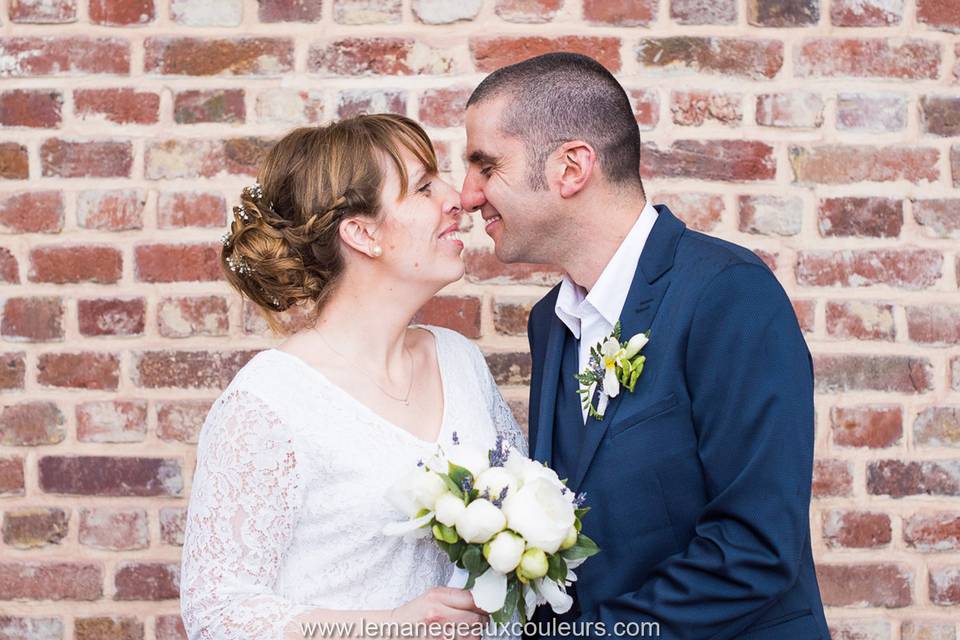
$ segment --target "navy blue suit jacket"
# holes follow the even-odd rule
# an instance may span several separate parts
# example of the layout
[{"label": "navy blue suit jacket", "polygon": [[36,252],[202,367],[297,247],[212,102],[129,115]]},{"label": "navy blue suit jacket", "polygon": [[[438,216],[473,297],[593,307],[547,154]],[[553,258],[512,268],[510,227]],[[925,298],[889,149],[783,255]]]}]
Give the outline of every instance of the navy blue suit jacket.
[{"label": "navy blue suit jacket", "polygon": [[[621,317],[624,339],[649,329],[645,368],[632,394],[623,390],[610,404],[602,421],[588,420],[578,467],[567,485],[586,494],[589,511],[582,528],[602,549],[577,570],[578,622],[602,622],[611,635],[617,622],[658,622],[661,639],[828,640],[829,636],[814,569],[808,523],[814,443],[813,371],[811,358],[789,300],[772,272],[750,250],[688,229],[665,206],[657,205],[659,215],[641,255]],[[529,432],[533,458],[551,464],[557,388],[565,326],[554,314],[558,286],[534,306],[527,326],[533,362]]]}]

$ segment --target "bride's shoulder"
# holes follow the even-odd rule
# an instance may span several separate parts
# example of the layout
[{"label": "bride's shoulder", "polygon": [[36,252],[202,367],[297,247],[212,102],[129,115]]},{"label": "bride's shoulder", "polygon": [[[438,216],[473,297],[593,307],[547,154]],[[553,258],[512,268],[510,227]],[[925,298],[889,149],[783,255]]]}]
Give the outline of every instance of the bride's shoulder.
[{"label": "bride's shoulder", "polygon": [[295,363],[289,362],[289,357],[276,349],[267,349],[257,353],[240,368],[218,399],[219,404],[227,403],[230,399],[243,398],[254,400],[265,408],[281,408],[289,404],[291,395],[298,393],[299,381],[303,379],[294,368]]},{"label": "bride's shoulder", "polygon": [[475,343],[457,331],[442,327],[431,325],[414,325],[414,328],[422,329],[421,333],[424,339],[430,339],[430,333],[435,340],[439,351],[474,359],[478,358],[483,359],[482,353]]}]

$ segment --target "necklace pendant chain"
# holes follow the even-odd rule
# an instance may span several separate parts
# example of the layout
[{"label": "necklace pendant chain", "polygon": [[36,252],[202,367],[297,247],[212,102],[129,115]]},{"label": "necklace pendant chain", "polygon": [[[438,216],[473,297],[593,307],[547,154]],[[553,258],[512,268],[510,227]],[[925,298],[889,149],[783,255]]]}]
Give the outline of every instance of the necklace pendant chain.
[{"label": "necklace pendant chain", "polygon": [[[412,389],[413,381],[413,366],[412,357],[405,343],[402,351],[407,355],[409,363],[409,380],[406,392],[403,397],[399,397],[388,391],[376,381],[376,377],[367,370],[364,371],[369,375],[371,380],[383,394],[390,398],[409,407],[409,400]],[[347,363],[356,362],[350,360],[331,345],[321,333],[314,331],[331,351]]]}]

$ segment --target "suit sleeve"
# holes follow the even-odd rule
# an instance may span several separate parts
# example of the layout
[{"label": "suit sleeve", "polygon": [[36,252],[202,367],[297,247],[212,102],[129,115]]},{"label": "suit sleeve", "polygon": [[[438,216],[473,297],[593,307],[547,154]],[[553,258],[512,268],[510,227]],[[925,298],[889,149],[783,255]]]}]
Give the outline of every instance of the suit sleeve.
[{"label": "suit sleeve", "polygon": [[735,637],[796,582],[809,533],[808,514],[812,476],[814,424],[812,362],[789,300],[772,273],[760,265],[742,263],[726,267],[707,285],[693,313],[685,358],[685,373],[708,498],[687,549],[662,561],[634,591],[606,601],[582,618],[603,621],[610,633],[616,621],[655,622],[660,625],[660,638],[721,640]]}]

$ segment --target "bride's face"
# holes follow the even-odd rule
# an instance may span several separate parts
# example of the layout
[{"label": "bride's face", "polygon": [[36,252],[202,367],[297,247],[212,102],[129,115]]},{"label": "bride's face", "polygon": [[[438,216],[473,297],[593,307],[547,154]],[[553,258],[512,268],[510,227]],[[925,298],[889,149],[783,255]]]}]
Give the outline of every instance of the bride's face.
[{"label": "bride's face", "polygon": [[375,236],[383,251],[380,261],[396,277],[409,281],[419,281],[440,287],[460,279],[465,271],[461,255],[464,247],[458,232],[461,215],[460,193],[437,175],[428,171],[412,154],[404,152],[403,157],[407,173],[406,195],[401,195],[400,176],[392,162],[384,162],[384,186],[381,199],[382,217]]}]

